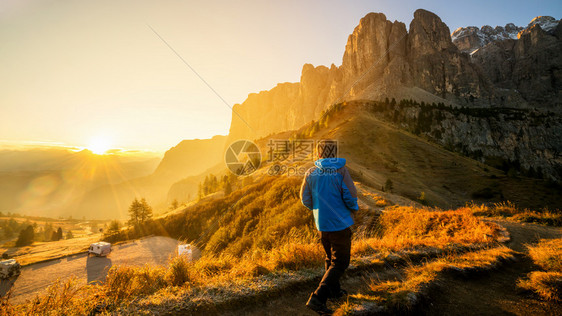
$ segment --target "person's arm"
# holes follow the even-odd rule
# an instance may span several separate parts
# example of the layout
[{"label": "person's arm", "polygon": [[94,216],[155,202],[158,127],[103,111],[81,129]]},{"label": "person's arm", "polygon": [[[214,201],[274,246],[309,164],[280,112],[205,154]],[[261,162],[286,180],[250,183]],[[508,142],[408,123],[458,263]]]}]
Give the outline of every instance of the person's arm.
[{"label": "person's arm", "polygon": [[313,204],[312,193],[308,179],[308,177],[310,173],[311,172],[307,171],[303,180],[300,191],[300,196],[302,204],[310,210],[314,209],[313,208]]},{"label": "person's arm", "polygon": [[357,201],[357,191],[352,179],[347,169],[348,168],[343,167],[342,173],[343,177],[342,186],[342,194],[343,200],[346,206],[351,210],[356,211],[359,209]]}]

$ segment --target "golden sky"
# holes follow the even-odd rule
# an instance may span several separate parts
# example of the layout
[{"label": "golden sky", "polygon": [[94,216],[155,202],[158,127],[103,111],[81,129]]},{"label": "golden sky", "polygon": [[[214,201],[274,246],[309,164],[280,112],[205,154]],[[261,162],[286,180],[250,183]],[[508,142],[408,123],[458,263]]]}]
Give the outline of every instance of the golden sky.
[{"label": "golden sky", "polygon": [[521,4],[514,15],[513,1],[502,1],[504,9],[500,14],[500,4],[497,10],[482,10],[465,1],[408,1],[399,4],[389,1],[261,1],[99,0],[93,1],[65,0],[0,0],[0,142],[54,142],[79,147],[101,142],[111,147],[164,151],[184,139],[205,138],[228,132],[231,115],[230,109],[149,29],[150,24],[230,105],[243,102],[248,93],[269,89],[279,82],[298,82],[303,63],[340,65],[347,38],[362,16],[372,11],[385,13],[389,19],[410,22],[414,10],[422,6],[440,15],[453,31],[459,25],[505,25],[508,21],[524,26],[534,15],[559,13],[560,5],[555,1],[526,8]]}]

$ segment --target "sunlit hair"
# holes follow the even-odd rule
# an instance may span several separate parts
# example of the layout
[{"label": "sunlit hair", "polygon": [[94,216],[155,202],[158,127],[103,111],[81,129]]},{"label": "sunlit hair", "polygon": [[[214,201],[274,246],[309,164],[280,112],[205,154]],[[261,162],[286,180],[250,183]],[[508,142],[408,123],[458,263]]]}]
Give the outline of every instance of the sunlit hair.
[{"label": "sunlit hair", "polygon": [[318,157],[321,158],[337,158],[338,152],[338,142],[334,140],[320,140],[317,144],[317,148]]}]

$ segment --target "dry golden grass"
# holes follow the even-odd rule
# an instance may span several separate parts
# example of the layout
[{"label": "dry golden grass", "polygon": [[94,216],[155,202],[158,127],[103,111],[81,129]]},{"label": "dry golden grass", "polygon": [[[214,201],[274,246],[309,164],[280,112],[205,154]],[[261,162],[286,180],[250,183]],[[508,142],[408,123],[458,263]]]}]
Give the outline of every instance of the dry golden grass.
[{"label": "dry golden grass", "polygon": [[532,259],[532,261],[546,271],[534,271],[528,274],[526,279],[522,278],[518,280],[518,286],[524,289],[532,291],[536,293],[544,299],[558,301],[562,300],[562,239],[542,239],[535,245],[528,245],[529,255]]},{"label": "dry golden grass", "polygon": [[91,243],[99,241],[103,236],[99,233],[84,237],[48,242],[36,242],[30,246],[9,249],[0,247],[0,253],[8,253],[10,257],[16,259],[21,265],[27,265],[43,261],[62,257],[87,251],[88,248]]},{"label": "dry golden grass", "polygon": [[545,239],[541,239],[536,245],[532,246],[527,246],[529,250],[529,254],[535,263],[545,270],[550,271],[562,272],[562,239],[553,239],[549,240]]},{"label": "dry golden grass", "polygon": [[[368,287],[368,293],[351,295],[351,297],[355,304],[375,303],[380,306],[384,306],[387,310],[393,310],[397,308],[411,308],[419,301],[419,295],[423,293],[427,287],[436,282],[444,271],[453,269],[459,271],[467,269],[487,269],[493,267],[501,261],[513,257],[514,251],[504,246],[493,248],[457,255],[451,254],[421,265],[411,265],[405,269],[403,279],[397,280],[380,282],[372,280]],[[349,303],[342,308],[346,311],[341,314],[349,314]]]},{"label": "dry golden grass", "polygon": [[539,211],[534,211],[527,209],[519,209],[514,203],[507,201],[508,202],[495,203],[490,206],[485,205],[467,204],[466,208],[470,208],[474,215],[492,217],[508,217],[520,222],[537,223],[552,226],[562,226],[562,213],[559,211],[549,211],[547,208]]},{"label": "dry golden grass", "polygon": [[345,316],[354,315],[355,313],[355,309],[359,306],[348,301],[340,305],[333,315],[336,316]]},{"label": "dry golden grass", "polygon": [[528,274],[526,279],[518,279],[518,286],[527,290],[532,291],[536,293],[545,300],[549,300],[558,301],[562,300],[562,272],[549,272],[535,271]]},{"label": "dry golden grass", "polygon": [[377,194],[365,191],[362,193],[367,197],[368,197],[373,200],[376,206],[381,207],[389,206],[391,203],[385,199],[381,196]]},{"label": "dry golden grass", "polygon": [[287,269],[292,270],[296,270],[313,267],[317,267],[323,264],[325,255],[322,247],[318,244],[299,244],[291,243],[275,249],[267,253],[259,262],[263,265],[271,270]]},{"label": "dry golden grass", "polygon": [[[106,292],[106,296],[111,298],[117,301],[128,300],[135,297],[151,294],[171,283],[167,283],[165,279],[166,271],[163,267],[146,265],[142,267],[120,266],[114,266],[109,270],[106,282],[104,284],[103,288]],[[172,263],[167,271],[172,270],[174,265]]]},{"label": "dry golden grass", "polygon": [[562,226],[562,214],[548,211],[537,212],[533,211],[526,210],[521,213],[513,215],[512,219],[521,222],[534,223],[541,224],[558,227]]},{"label": "dry golden grass", "polygon": [[169,282],[172,285],[176,286],[180,286],[191,280],[191,278],[189,273],[190,263],[185,256],[179,256],[170,260],[169,268],[165,274],[165,280]]},{"label": "dry golden grass", "polygon": [[439,248],[473,246],[479,244],[487,244],[491,242],[495,242],[500,235],[500,228],[497,224],[484,222],[475,217],[469,208],[462,208],[457,210],[441,211],[424,208],[396,206],[384,211],[379,220],[379,225],[383,236],[379,238],[366,238],[355,241],[352,247],[352,252],[357,255],[365,254],[385,250],[397,251],[407,249],[425,247]]},{"label": "dry golden grass", "polygon": [[63,282],[58,281],[47,288],[47,293],[34,299],[30,302],[24,305],[14,306],[5,301],[2,301],[0,312],[1,316],[16,315],[87,315],[100,300],[94,299],[99,296],[99,288],[96,286],[92,287],[88,286],[79,286],[76,279],[71,278]]},{"label": "dry golden grass", "polygon": [[[292,231],[274,247],[267,249],[253,249],[240,256],[234,256],[226,252],[218,254],[208,253],[195,262],[189,262],[181,257],[172,258],[166,267],[154,266],[135,267],[115,266],[111,268],[105,283],[81,287],[70,284],[67,290],[56,289],[49,292],[49,309],[56,314],[81,314],[96,307],[111,313],[121,311],[133,301],[146,300],[153,302],[166,301],[165,297],[175,297],[179,300],[186,295],[180,293],[209,293],[208,289],[234,287],[247,291],[251,283],[263,275],[270,274],[268,288],[281,281],[270,281],[285,275],[294,275],[294,272],[301,271],[312,278],[322,270],[325,255],[320,244],[306,232]],[[395,252],[411,249],[441,249],[442,252],[464,247],[484,247],[494,242],[499,235],[499,227],[495,224],[481,221],[467,209],[446,211],[409,207],[394,207],[384,212],[378,220],[379,231],[378,237],[365,238],[357,236],[353,243],[353,256],[356,258],[376,252],[381,253]],[[465,254],[456,259],[452,256],[427,265],[422,269],[410,267],[407,281],[374,286],[373,291],[379,292],[383,290],[397,297],[406,295],[434,278],[436,273],[451,263],[461,266],[487,263],[483,254]],[[16,310],[12,314],[27,314],[29,310],[40,308],[30,303],[15,307],[6,305]],[[46,296],[41,296],[39,306],[46,306]],[[262,291],[259,285],[252,293]],[[486,254],[491,255],[493,250],[487,250]],[[211,295],[207,300],[214,301]],[[220,300],[229,300],[223,296]]]}]

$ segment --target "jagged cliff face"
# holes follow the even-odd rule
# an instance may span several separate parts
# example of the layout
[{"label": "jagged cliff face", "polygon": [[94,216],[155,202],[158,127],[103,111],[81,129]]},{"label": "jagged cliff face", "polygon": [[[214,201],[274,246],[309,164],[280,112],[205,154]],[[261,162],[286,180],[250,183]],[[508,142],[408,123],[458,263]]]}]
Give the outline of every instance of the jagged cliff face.
[{"label": "jagged cliff face", "polygon": [[460,27],[451,34],[452,42],[463,52],[471,54],[480,48],[485,46],[490,43],[509,39],[516,40],[519,38],[521,32],[526,32],[536,25],[538,25],[546,32],[550,32],[557,28],[559,21],[549,16],[538,16],[531,21],[526,27],[521,27],[511,23],[506,24],[505,27],[497,26],[494,28],[489,25],[482,26],[481,28],[474,26]]},{"label": "jagged cliff face", "polygon": [[[375,82],[379,82],[379,90],[383,90],[388,87],[390,82],[386,80],[390,72],[384,73],[389,67],[396,68],[406,67],[406,55],[407,33],[405,25],[400,22],[389,22],[383,13],[370,13],[362,19],[348,39],[341,66],[342,81],[339,85],[340,99],[349,89],[349,96],[353,97],[358,95]],[[411,83],[410,76],[397,76],[397,83]],[[400,74],[407,73],[408,68],[399,70]]]},{"label": "jagged cliff face", "polygon": [[412,104],[408,102],[401,103],[395,107],[366,103],[366,107],[381,119],[418,135],[422,135],[436,143],[440,144],[449,149],[507,171],[511,168],[533,176],[539,176],[554,180],[562,180],[562,160],[559,152],[562,147],[562,122],[559,117],[552,113],[530,109],[486,108],[453,108],[444,106]]},{"label": "jagged cliff face", "polygon": [[538,107],[558,112],[562,101],[560,93],[562,89],[562,28],[560,21],[548,16],[540,16],[532,20],[527,27],[517,27],[512,24],[494,28],[485,25],[480,29],[475,27],[459,28],[452,35],[453,43],[462,51],[470,53],[472,63],[478,66],[496,90],[494,94],[494,103],[499,106],[520,107]]},{"label": "jagged cliff face", "polygon": [[523,168],[541,169],[542,175],[558,180],[562,180],[562,140],[560,136],[562,121],[560,117],[562,82],[562,27],[560,22],[550,17],[537,17],[524,29],[511,24],[502,27],[462,28],[455,31],[452,40],[449,28],[433,13],[421,9],[416,11],[408,29],[404,23],[388,21],[383,13],[370,13],[363,18],[348,39],[341,66],[320,66],[304,65],[300,82],[280,84],[271,90],[250,95],[242,105],[235,105],[228,143],[240,138],[255,139],[277,132],[296,129],[313,120],[318,119],[322,111],[334,103],[352,100],[381,100],[385,98],[407,99],[448,104],[454,107],[481,108],[518,108],[522,110],[537,108],[539,113],[549,113],[545,116],[530,114],[532,119],[531,125],[527,119],[511,120],[504,117],[450,117],[431,129],[445,137],[435,140],[440,143],[453,142],[455,150],[471,155],[476,152],[505,161],[515,161]]},{"label": "jagged cliff face", "polygon": [[[497,88],[509,90],[520,95],[528,105],[536,107],[545,108],[559,112],[562,101],[562,52],[562,24],[558,23],[556,28],[546,31],[541,28],[540,24],[536,24],[520,32],[517,40],[511,40],[494,41],[479,49],[472,54],[472,61],[477,64]],[[509,99],[499,99],[500,103],[507,107],[511,103]]]},{"label": "jagged cliff face", "polygon": [[341,66],[337,67],[333,64],[330,68],[323,66],[315,67],[309,64],[304,65],[300,82],[280,84],[271,90],[249,95],[241,105],[235,105],[232,119],[229,140],[244,138],[254,139],[279,131],[295,129],[317,118],[329,105],[346,100],[361,99],[380,99],[388,96],[400,98],[403,87],[411,88],[416,87],[436,96],[461,104],[472,104],[477,100],[487,100],[491,93],[486,80],[474,65],[470,63],[469,58],[461,53],[451,41],[449,28],[433,13],[421,9],[416,11],[408,32],[404,23],[396,21],[391,23],[383,13],[370,13],[363,18],[348,39]]},{"label": "jagged cliff face", "polygon": [[464,27],[460,27],[452,33],[451,37],[454,44],[462,51],[470,54],[489,43],[494,41],[510,39],[517,39],[518,33],[524,28],[516,26],[512,23],[509,23],[504,26],[506,27],[498,26],[494,28],[488,25],[483,26],[480,28],[474,26]]},{"label": "jagged cliff face", "polygon": [[414,85],[443,98],[452,100],[465,105],[466,100],[485,99],[489,97],[491,92],[485,79],[471,63],[466,55],[460,53],[456,46],[452,43],[449,28],[433,13],[423,10],[417,10],[414,15],[414,20],[410,23],[409,40],[409,60],[412,70]]}]

